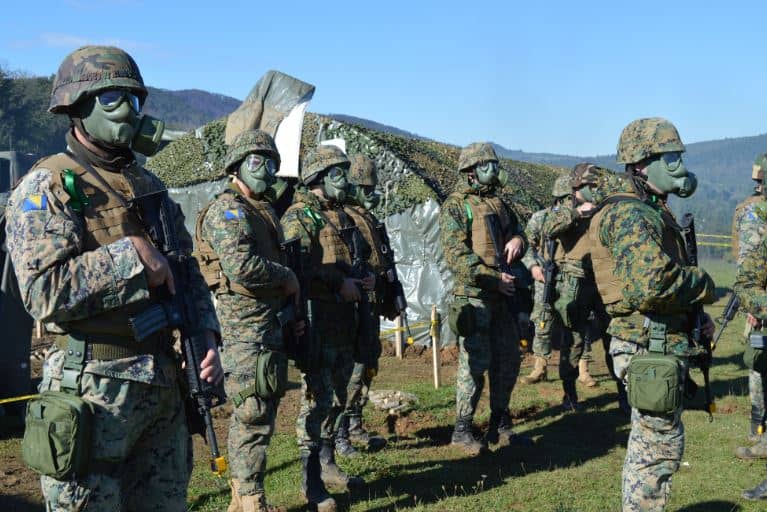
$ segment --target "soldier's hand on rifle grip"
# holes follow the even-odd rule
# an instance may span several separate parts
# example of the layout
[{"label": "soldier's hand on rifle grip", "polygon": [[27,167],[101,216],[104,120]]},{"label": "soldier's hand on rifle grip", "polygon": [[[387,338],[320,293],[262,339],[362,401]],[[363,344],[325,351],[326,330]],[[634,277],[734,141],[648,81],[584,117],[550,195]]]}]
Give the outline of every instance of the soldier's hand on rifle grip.
[{"label": "soldier's hand on rifle grip", "polygon": [[498,284],[498,291],[503,294],[507,296],[513,296],[515,291],[515,277],[509,274],[501,273],[501,278]]},{"label": "soldier's hand on rifle grip", "polygon": [[707,339],[712,340],[715,333],[716,328],[714,322],[708,313],[704,313],[704,322],[701,327],[701,334]]},{"label": "soldier's hand on rifle grip", "polygon": [[360,301],[361,296],[360,295],[359,285],[363,282],[359,279],[349,278],[345,278],[342,283],[339,293],[345,302],[356,302]]},{"label": "soldier's hand on rifle grip", "polygon": [[754,316],[750,313],[748,313],[747,316],[747,323],[753,328],[758,329],[760,326],[760,321]]},{"label": "soldier's hand on rifle grip", "polygon": [[545,277],[542,269],[539,265],[535,265],[531,267],[530,271],[534,280],[535,280],[542,283],[545,282]]},{"label": "soldier's hand on rifle grip", "polygon": [[506,244],[504,248],[504,252],[506,257],[506,262],[509,264],[518,259],[522,256],[522,250],[525,245],[521,237],[515,236],[508,242]]},{"label": "soldier's hand on rifle grip", "polygon": [[213,384],[218,384],[222,381],[224,374],[221,364],[218,350],[216,342],[216,334],[209,330],[205,330],[205,335],[208,348],[206,355],[200,365],[201,369],[200,374],[201,379]]},{"label": "soldier's hand on rifle grip", "polygon": [[282,286],[282,291],[283,295],[287,297],[294,296],[298,294],[300,290],[300,285],[297,278],[293,272],[291,272],[289,279],[284,282]]},{"label": "soldier's hand on rifle grip", "polygon": [[148,284],[150,288],[155,288],[160,286],[166,284],[171,294],[175,294],[175,285],[170,267],[166,258],[152,245],[144,237],[134,236],[128,236],[137,252],[140,259],[144,267]]},{"label": "soldier's hand on rifle grip", "polygon": [[361,280],[363,288],[367,291],[371,291],[375,289],[375,283],[376,281],[375,276],[372,272],[369,275]]}]

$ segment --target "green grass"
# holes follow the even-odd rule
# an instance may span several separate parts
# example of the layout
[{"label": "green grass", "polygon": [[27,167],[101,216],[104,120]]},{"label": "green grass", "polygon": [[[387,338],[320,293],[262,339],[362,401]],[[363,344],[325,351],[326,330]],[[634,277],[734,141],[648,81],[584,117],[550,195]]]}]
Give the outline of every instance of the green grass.
[{"label": "green grass", "polygon": [[[442,368],[445,385],[436,391],[431,383],[429,358],[382,359],[382,370],[373,387],[401,389],[417,394],[420,402],[415,411],[397,424],[399,437],[392,435],[386,449],[355,460],[343,460],[341,466],[364,477],[368,484],[362,492],[334,494],[342,510],[378,512],[392,510],[475,512],[504,510],[546,512],[602,511],[619,510],[621,473],[629,424],[616,412],[615,389],[602,362],[602,349],[595,346],[593,373],[602,385],[592,390],[579,389],[587,410],[580,414],[561,414],[561,384],[557,379],[534,386],[517,385],[511,401],[516,430],[535,437],[537,445],[529,448],[504,448],[477,458],[469,458],[448,445],[454,414],[454,366],[448,365]],[[719,412],[710,423],[707,414],[693,408],[702,406],[701,396],[684,414],[686,448],[681,469],[674,477],[670,510],[691,512],[758,511],[767,510],[767,504],[744,502],[739,493],[767,476],[763,462],[742,462],[733,456],[734,449],[745,442],[749,423],[747,373],[741,362],[743,317],[738,317],[726,330],[716,352],[712,378]],[[294,389],[287,396],[278,430],[269,451],[269,471],[266,482],[270,501],[298,510],[304,509],[299,493],[300,465],[290,416],[297,393]],[[230,499],[226,481],[210,475],[204,446],[198,444],[196,465],[190,489],[190,509],[197,511],[224,511]],[[702,264],[712,274],[723,295],[710,311],[718,317],[735,274],[733,266],[707,261]],[[365,414],[369,427],[387,436],[385,414],[368,407]],[[0,442],[0,459],[19,449],[18,439]],[[486,395],[482,400],[476,422],[483,425],[489,416]],[[701,384],[701,374],[695,369],[692,376]]]}]

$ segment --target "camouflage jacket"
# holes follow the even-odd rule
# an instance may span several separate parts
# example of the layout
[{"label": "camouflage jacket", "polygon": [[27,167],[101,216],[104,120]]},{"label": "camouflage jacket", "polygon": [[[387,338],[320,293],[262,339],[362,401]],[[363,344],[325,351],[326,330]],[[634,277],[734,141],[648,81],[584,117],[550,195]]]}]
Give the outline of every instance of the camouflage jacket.
[{"label": "camouflage jacket", "polygon": [[739,266],[746,253],[754,249],[762,240],[767,230],[767,223],[765,220],[767,209],[767,201],[760,192],[749,197],[736,206],[732,224],[733,248],[733,252]]},{"label": "camouflage jacket", "polygon": [[665,323],[677,326],[675,333],[669,333],[668,338],[672,350],[682,355],[686,354],[688,337],[677,329],[687,323],[687,315],[695,304],[711,304],[714,299],[714,282],[702,268],[680,265],[664,250],[663,243],[666,224],[674,219],[663,203],[652,204],[634,199],[605,205],[597,230],[600,241],[608,250],[615,264],[614,273],[622,284],[622,299],[616,303],[606,305],[608,313],[613,317],[607,332],[623,340],[639,343],[645,343],[644,316],[669,319]]},{"label": "camouflage jacket", "polygon": [[[25,176],[12,193],[7,206],[6,240],[16,273],[23,303],[33,317],[46,323],[50,332],[63,333],[66,322],[90,319],[100,314],[147,302],[150,294],[142,263],[131,241],[125,237],[91,251],[84,251],[85,225],[83,217],[60,199],[60,191],[53,191],[52,169],[36,167]],[[160,368],[163,364],[150,354],[111,361],[91,361],[86,365],[85,372],[143,382],[168,385],[168,373]],[[195,263],[188,291],[194,293],[198,316],[202,327],[216,332],[220,330],[208,289]],[[185,227],[182,211],[178,208],[174,221],[180,244],[184,251],[191,256],[192,240]],[[156,190],[166,189],[161,181],[143,168],[134,167],[124,171],[148,177]]]},{"label": "camouflage jacket", "polygon": [[578,216],[575,210],[564,205],[558,204],[551,207],[533,213],[527,224],[525,230],[525,234],[530,245],[529,249],[522,260],[526,267],[530,269],[534,266],[543,266],[545,259],[549,256],[544,254],[544,245],[546,237],[555,237],[563,233],[573,226]]},{"label": "camouflage jacket", "polygon": [[763,322],[767,321],[767,263],[767,239],[764,235],[767,231],[767,202],[753,202],[744,209],[739,232],[740,240],[737,272],[734,287],[734,291],[742,302],[741,310],[750,313]]},{"label": "camouflage jacket", "polygon": [[[471,195],[478,196],[481,201],[483,196],[466,186],[463,190],[452,193],[442,204],[439,221],[441,243],[447,265],[454,276],[454,290],[464,290],[468,296],[487,297],[500,297],[497,287],[500,279],[500,270],[496,267],[491,267],[483,263],[480,257],[473,251],[470,235],[470,227],[465,205],[464,198]],[[503,235],[503,246],[514,237],[519,237],[523,242],[523,255],[527,248],[527,241],[524,231],[513,210],[504,204],[508,211],[510,221]]]},{"label": "camouflage jacket", "polygon": [[273,233],[277,244],[282,242],[282,228],[276,216],[265,201],[259,210],[271,213],[272,218],[261,221],[257,216],[261,215],[258,211],[243,204],[233,192],[227,191],[216,197],[209,206],[202,222],[202,235],[219,258],[222,270],[229,280],[249,290],[265,291],[264,296],[252,297],[234,293],[224,293],[217,296],[216,308],[221,325],[224,341],[258,342],[277,348],[281,346],[281,332],[276,326],[276,313],[287,300],[279,294],[280,287],[292,278],[293,272],[287,267],[264,256],[258,245],[264,243],[255,237],[254,223],[259,222],[263,225],[274,225],[277,231]]},{"label": "camouflage jacket", "polygon": [[331,296],[338,293],[344,280],[348,275],[347,271],[343,270],[340,265],[322,263],[323,253],[327,248],[322,246],[319,235],[322,229],[329,221],[322,211],[330,206],[304,187],[298,187],[294,194],[293,203],[287,210],[283,216],[281,222],[286,240],[298,237],[301,241],[302,253],[302,263],[305,274],[304,278],[309,285],[309,296],[316,296],[313,290],[322,295],[324,299],[330,301],[335,299]]}]

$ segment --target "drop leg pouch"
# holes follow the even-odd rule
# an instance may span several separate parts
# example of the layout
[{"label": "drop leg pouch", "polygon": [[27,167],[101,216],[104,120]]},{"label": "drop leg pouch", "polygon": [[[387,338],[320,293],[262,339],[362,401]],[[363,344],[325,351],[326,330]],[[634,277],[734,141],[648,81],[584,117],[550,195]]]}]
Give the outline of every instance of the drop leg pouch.
[{"label": "drop leg pouch", "polygon": [[650,352],[633,356],[627,370],[627,390],[629,405],[643,411],[655,413],[669,413],[681,406],[682,400],[684,377],[684,369],[682,363],[676,357],[659,353]]}]

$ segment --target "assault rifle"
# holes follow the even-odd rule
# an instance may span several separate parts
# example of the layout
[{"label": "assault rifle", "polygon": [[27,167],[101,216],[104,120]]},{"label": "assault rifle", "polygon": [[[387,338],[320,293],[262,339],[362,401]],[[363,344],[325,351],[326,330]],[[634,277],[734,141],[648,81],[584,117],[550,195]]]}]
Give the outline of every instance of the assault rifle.
[{"label": "assault rifle", "polygon": [[[294,303],[292,299],[278,314],[278,320],[282,328],[284,344],[287,356],[295,362],[295,366],[306,373],[320,358],[319,348],[315,345],[311,330],[312,310],[312,302],[307,297],[308,284],[303,267],[301,241],[297,236],[282,243],[281,248],[285,256],[286,265],[291,269],[296,276],[299,283],[299,289]],[[295,323],[302,320],[307,324],[301,336],[296,336],[294,329]]]},{"label": "assault rifle", "polygon": [[128,206],[140,217],[154,245],[166,258],[172,273],[175,286],[175,295],[166,289],[159,292],[159,302],[129,320],[138,343],[163,329],[178,329],[180,334],[182,354],[185,365],[184,371],[190,400],[194,407],[187,407],[187,415],[195,411],[197,415],[190,424],[190,432],[204,434],[211,451],[211,470],[220,476],[226,471],[226,459],[220,454],[212,421],[211,409],[225,402],[226,396],[222,384],[215,385],[199,378],[200,364],[207,354],[208,348],[204,330],[198,321],[198,312],[190,289],[191,266],[195,261],[181,249],[173,220],[173,205],[166,190],[134,198]]},{"label": "assault rifle", "polygon": [[715,350],[717,344],[722,334],[729,322],[733,320],[740,307],[740,301],[736,294],[733,291],[721,317],[718,321],[722,324],[721,325],[714,338],[712,344],[712,351]]},{"label": "assault rifle", "polygon": [[[493,246],[495,258],[501,272],[510,275],[515,275],[503,252],[503,246],[500,238],[502,231],[499,216],[495,214],[486,215],[486,223]],[[517,322],[517,318],[519,310],[519,306],[515,294],[507,298],[511,311],[514,322]]]},{"label": "assault rifle", "polygon": [[[553,307],[555,297],[555,293],[557,266],[554,257],[556,250],[556,239],[550,237],[546,237],[544,244],[545,259],[543,264],[544,284],[542,298],[544,316],[549,315]],[[547,320],[542,318],[541,322],[542,324]]]},{"label": "assault rifle", "polygon": [[[375,374],[377,365],[377,352],[374,348],[375,338],[379,334],[373,332],[372,316],[373,312],[369,300],[368,291],[359,285],[360,299],[357,304],[358,320],[358,330],[356,340],[356,354],[359,363],[363,364],[368,372]],[[357,279],[364,279],[370,275],[369,267],[363,255],[361,246],[362,238],[358,228],[353,225],[340,230],[341,237],[350,251],[352,262],[350,276]]]},{"label": "assault rifle", "polygon": [[406,312],[407,308],[407,304],[404,292],[403,287],[398,277],[393,253],[387,231],[384,223],[379,222],[375,228],[381,242],[380,252],[384,257],[386,267],[385,276],[387,281],[388,291],[387,295],[392,297],[395,310],[399,315],[403,322],[407,335],[407,344],[413,344],[413,337],[410,328]]},{"label": "assault rifle", "polygon": [[[696,304],[693,308],[691,315],[692,326],[691,341],[696,348],[702,348],[703,352],[690,359],[700,368],[704,379],[706,410],[709,414],[709,421],[713,420],[712,414],[716,408],[713,400],[709,372],[713,359],[712,353],[713,349],[712,340],[702,334],[702,326],[705,319],[705,313],[701,304]],[[697,267],[698,263],[697,244],[693,214],[685,213],[680,221],[681,232],[684,239],[687,260],[687,265]]]}]

